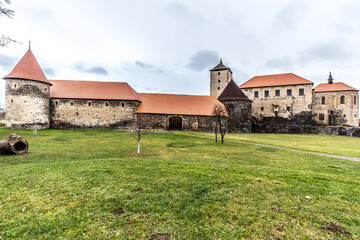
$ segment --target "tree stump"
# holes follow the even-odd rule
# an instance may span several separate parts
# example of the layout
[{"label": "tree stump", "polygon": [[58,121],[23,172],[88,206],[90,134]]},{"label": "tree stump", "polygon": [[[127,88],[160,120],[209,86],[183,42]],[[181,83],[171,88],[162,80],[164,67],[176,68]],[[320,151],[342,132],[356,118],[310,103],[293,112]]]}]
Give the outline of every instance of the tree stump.
[{"label": "tree stump", "polygon": [[27,152],[28,150],[28,142],[22,137],[14,133],[9,136],[9,139],[0,141],[0,153],[7,154],[22,154]]}]

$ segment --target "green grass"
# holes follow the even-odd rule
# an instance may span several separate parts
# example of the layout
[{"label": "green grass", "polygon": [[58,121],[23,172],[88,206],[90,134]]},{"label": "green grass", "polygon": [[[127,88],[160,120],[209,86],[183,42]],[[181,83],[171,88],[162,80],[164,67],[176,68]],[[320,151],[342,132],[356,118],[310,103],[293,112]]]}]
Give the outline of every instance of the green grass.
[{"label": "green grass", "polygon": [[[320,135],[309,135],[287,134],[259,134],[254,133],[250,134],[227,134],[226,139],[257,143],[265,144],[300,150],[307,151],[331,154],[344,156],[351,157],[355,157],[360,158],[360,138],[354,137],[352,138],[344,136]],[[214,134],[208,133],[203,133],[203,136],[210,137],[214,137]]]},{"label": "green grass", "polygon": [[[272,145],[295,135],[226,135],[224,144],[216,144],[204,134],[183,132],[154,134],[144,136],[141,147],[145,154],[139,156],[133,154],[137,149],[137,144],[130,134],[103,130],[39,130],[37,136],[33,136],[31,131],[15,131],[27,139],[30,145],[29,153],[22,155],[0,155],[0,236],[4,239],[148,239],[156,233],[167,233],[174,239],[317,239],[360,238],[360,163],[226,141],[231,138],[236,139],[246,137],[246,141],[262,142]],[[341,155],[358,156],[358,139],[326,137],[322,140],[341,149]],[[304,148],[323,136],[303,136],[296,135]],[[14,130],[0,129],[0,139],[6,139]],[[324,144],[318,145],[316,151],[327,151]],[[329,231],[329,226],[338,226],[338,232]],[[311,197],[310,201],[304,199],[307,195]]]}]

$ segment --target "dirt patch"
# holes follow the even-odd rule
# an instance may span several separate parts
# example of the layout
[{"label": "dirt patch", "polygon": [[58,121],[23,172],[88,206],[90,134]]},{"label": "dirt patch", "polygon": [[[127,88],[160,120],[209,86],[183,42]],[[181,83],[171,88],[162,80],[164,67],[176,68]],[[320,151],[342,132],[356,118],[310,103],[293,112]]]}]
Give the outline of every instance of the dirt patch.
[{"label": "dirt patch", "polygon": [[112,214],[116,215],[120,215],[124,214],[125,210],[124,212],[124,209],[120,208],[118,209],[117,209],[111,212]]},{"label": "dirt patch", "polygon": [[170,235],[166,233],[161,233],[153,235],[148,239],[151,240],[166,240],[170,239]]},{"label": "dirt patch", "polygon": [[133,191],[138,192],[143,191],[143,189],[142,188],[138,188]]},{"label": "dirt patch", "polygon": [[131,155],[136,156],[147,155],[147,153],[142,152],[140,153],[131,153]]},{"label": "dirt patch", "polygon": [[343,229],[339,226],[331,222],[327,225],[326,230],[336,233],[338,233],[345,236],[351,236],[351,233]]},{"label": "dirt patch", "polygon": [[282,212],[281,209],[277,208],[278,207],[274,207],[273,206],[272,211],[276,213],[281,213]]}]

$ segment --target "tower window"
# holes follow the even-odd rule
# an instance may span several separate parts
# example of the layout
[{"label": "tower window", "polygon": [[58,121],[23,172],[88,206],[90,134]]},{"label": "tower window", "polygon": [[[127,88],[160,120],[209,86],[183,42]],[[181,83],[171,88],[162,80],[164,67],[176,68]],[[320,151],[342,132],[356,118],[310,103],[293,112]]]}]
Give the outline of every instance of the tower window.
[{"label": "tower window", "polygon": [[340,100],[340,104],[345,104],[345,96],[341,96]]},{"label": "tower window", "polygon": [[261,107],[261,111],[264,111],[264,107]]},{"label": "tower window", "polygon": [[290,109],[290,106],[287,106],[287,111],[290,111],[291,107]]},{"label": "tower window", "polygon": [[275,90],[275,96],[280,96],[280,90]]},{"label": "tower window", "polygon": [[44,88],[44,91],[47,92],[47,88]]},{"label": "tower window", "polygon": [[220,90],[220,87],[218,87],[218,90]]},{"label": "tower window", "polygon": [[120,105],[124,108],[125,107],[125,103],[124,102]]},{"label": "tower window", "polygon": [[109,106],[109,102],[105,102],[105,106],[108,107]]},{"label": "tower window", "polygon": [[57,106],[59,105],[59,100],[54,100],[54,105]]},{"label": "tower window", "polygon": [[254,98],[258,98],[259,96],[259,92],[258,91],[254,91]]},{"label": "tower window", "polygon": [[92,102],[90,101],[88,101],[88,106],[92,106]]},{"label": "tower window", "polygon": [[220,72],[218,72],[218,75],[220,75]]},{"label": "tower window", "polygon": [[325,105],[325,99],[324,95],[321,99],[321,104],[324,105]]},{"label": "tower window", "polygon": [[290,96],[292,95],[292,89],[287,89],[287,95]]},{"label": "tower window", "polygon": [[354,98],[354,105],[358,104],[357,103],[357,101],[355,100],[357,100],[355,95]]},{"label": "tower window", "polygon": [[18,88],[18,84],[17,83],[13,83],[12,86],[13,89],[17,89]]},{"label": "tower window", "polygon": [[70,105],[73,106],[74,105],[74,101],[70,101]]},{"label": "tower window", "polygon": [[218,83],[220,83],[220,80],[218,80]]},{"label": "tower window", "polygon": [[302,88],[300,89],[299,90],[299,95],[302,96],[304,95],[304,89]]},{"label": "tower window", "polygon": [[265,90],[264,93],[265,97],[269,97],[269,90]]},{"label": "tower window", "polygon": [[324,114],[319,114],[319,120],[322,121],[325,119]]}]

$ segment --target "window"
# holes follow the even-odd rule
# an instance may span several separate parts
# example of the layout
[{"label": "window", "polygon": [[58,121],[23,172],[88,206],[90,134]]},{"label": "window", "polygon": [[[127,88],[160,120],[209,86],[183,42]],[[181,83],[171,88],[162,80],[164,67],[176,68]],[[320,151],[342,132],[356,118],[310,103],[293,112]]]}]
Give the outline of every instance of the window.
[{"label": "window", "polygon": [[18,84],[17,83],[13,83],[12,86],[13,89],[17,89],[18,88]]},{"label": "window", "polygon": [[280,96],[280,90],[275,90],[275,96]]},{"label": "window", "polygon": [[54,100],[54,105],[57,106],[59,105],[59,100]]},{"label": "window", "polygon": [[125,103],[123,103],[120,105],[124,108],[125,107]]},{"label": "window", "polygon": [[90,101],[88,101],[88,106],[92,106],[92,102]]},{"label": "window", "polygon": [[218,83],[220,83],[220,80],[218,80]]},{"label": "window", "polygon": [[345,96],[341,96],[340,100],[340,104],[345,104]]},{"label": "window", "polygon": [[300,89],[299,90],[299,94],[300,96],[304,95],[304,89],[302,88]]},{"label": "window", "polygon": [[218,75],[220,75],[220,72],[218,72]]},{"label": "window", "polygon": [[287,89],[287,95],[290,96],[292,95],[292,89]]},{"label": "window", "polygon": [[218,90],[220,90],[220,87],[218,87]]},{"label": "window", "polygon": [[356,99],[357,101],[356,96],[354,96],[354,105],[358,104],[356,102]]},{"label": "window", "polygon": [[269,97],[269,92],[270,91],[266,90],[264,92],[265,97]]},{"label": "window", "polygon": [[264,111],[264,107],[261,107],[261,111]]},{"label": "window", "polygon": [[47,88],[44,88],[44,91],[47,92]]},{"label": "window", "polygon": [[258,98],[259,96],[259,92],[258,91],[254,91],[254,98]]},{"label": "window", "polygon": [[105,106],[108,107],[109,106],[109,102],[105,102]]},{"label": "window", "polygon": [[70,101],[70,105],[73,106],[74,105],[74,101]]},{"label": "window", "polygon": [[287,111],[290,111],[291,107],[290,109],[290,106],[287,106]]},{"label": "window", "polygon": [[325,119],[324,114],[319,114],[319,120],[322,121]]},{"label": "window", "polygon": [[321,99],[321,104],[324,105],[325,105],[325,99],[324,95]]},{"label": "window", "polygon": [[343,116],[345,119],[346,115],[346,114],[344,114]]}]

